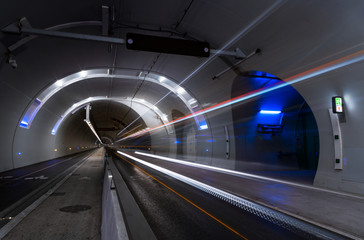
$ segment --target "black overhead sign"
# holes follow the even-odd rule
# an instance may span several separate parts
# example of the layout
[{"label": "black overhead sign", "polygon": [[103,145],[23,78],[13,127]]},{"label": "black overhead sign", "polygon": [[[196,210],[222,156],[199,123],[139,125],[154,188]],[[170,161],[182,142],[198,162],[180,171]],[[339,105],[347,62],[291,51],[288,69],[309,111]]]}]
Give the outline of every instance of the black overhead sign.
[{"label": "black overhead sign", "polygon": [[202,57],[209,57],[210,53],[210,48],[208,42],[200,42],[196,41],[179,39],[163,37],[146,35],[131,33],[127,33],[126,43],[127,49],[146,51],[174,54],[193,56]]}]

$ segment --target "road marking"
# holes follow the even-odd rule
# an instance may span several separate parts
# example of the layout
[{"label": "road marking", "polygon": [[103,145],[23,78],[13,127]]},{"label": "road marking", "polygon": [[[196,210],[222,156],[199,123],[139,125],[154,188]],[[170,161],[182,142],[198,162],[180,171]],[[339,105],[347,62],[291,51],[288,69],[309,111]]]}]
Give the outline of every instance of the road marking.
[{"label": "road marking", "polygon": [[43,175],[42,175],[38,177],[28,177],[23,179],[26,180],[34,180],[32,179],[37,180],[45,180],[49,178],[47,177],[46,177]]},{"label": "road marking", "polygon": [[3,179],[9,179],[14,177],[12,176],[0,176],[0,180]]},{"label": "road marking", "polygon": [[73,157],[69,158],[65,160],[61,161],[57,163],[41,169],[25,175],[15,178],[14,180],[18,180],[28,176],[31,175],[35,174],[33,173],[37,173],[39,172],[55,166],[62,163],[72,160],[74,158],[71,158]]},{"label": "road marking", "polygon": [[79,180],[91,180],[91,177],[85,176],[84,177],[80,177]]},{"label": "road marking", "polygon": [[248,240],[248,239],[232,228],[205,210],[200,207],[196,204],[179,193],[153,176],[134,164],[129,161],[125,158],[121,156],[120,156],[122,159],[138,169],[151,178],[156,181],[160,184],[168,189],[192,205],[216,221],[240,237],[246,240]]},{"label": "road marking", "polygon": [[291,182],[274,178],[267,177],[260,175],[253,174],[244,172],[227,169],[206,165],[198,163],[190,162],[185,161],[166,157],[162,156],[144,153],[135,151],[134,154],[137,154],[166,161],[172,162],[189,166],[199,168],[210,170],[227,174],[235,176],[242,177],[247,179],[252,178],[255,180],[262,180],[262,182],[274,182],[291,186],[298,187],[311,190],[330,193],[338,195],[350,197],[358,199],[364,199],[364,197],[358,195],[342,192],[337,191],[309,185]]},{"label": "road marking", "polygon": [[11,217],[11,221],[4,226],[0,229],[0,239],[4,238],[9,232],[27,216],[46,199],[53,193],[70,177],[82,166],[85,164],[89,157],[95,153],[94,150],[93,152],[85,157],[81,160],[79,161],[82,163],[77,163],[70,167],[71,168],[75,166],[77,166],[75,168],[60,181],[43,195],[21,212],[14,217]]}]

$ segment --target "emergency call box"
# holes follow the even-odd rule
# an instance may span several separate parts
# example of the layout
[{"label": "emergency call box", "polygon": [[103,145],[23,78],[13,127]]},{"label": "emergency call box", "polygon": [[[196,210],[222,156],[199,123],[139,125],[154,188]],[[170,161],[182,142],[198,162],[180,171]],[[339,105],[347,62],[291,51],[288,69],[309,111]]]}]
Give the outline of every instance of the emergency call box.
[{"label": "emergency call box", "polygon": [[332,97],[332,105],[333,113],[343,113],[343,100],[341,96],[334,96],[336,97]]}]

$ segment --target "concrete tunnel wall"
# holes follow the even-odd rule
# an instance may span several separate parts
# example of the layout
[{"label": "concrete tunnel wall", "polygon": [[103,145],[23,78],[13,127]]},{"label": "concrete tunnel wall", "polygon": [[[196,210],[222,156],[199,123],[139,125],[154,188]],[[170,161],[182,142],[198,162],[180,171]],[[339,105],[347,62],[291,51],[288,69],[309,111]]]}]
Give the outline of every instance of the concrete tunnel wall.
[{"label": "concrete tunnel wall", "polygon": [[[0,67],[0,111],[2,115],[0,122],[0,142],[1,160],[0,171],[49,159],[54,157],[53,142],[49,133],[51,124],[57,120],[57,113],[52,113],[52,109],[39,111],[31,130],[19,129],[18,125],[23,112],[31,100],[41,89],[55,80],[55,76],[64,76],[70,73],[79,71],[81,66],[93,67],[102,66],[110,62],[109,56],[90,59],[88,52],[93,43],[77,42],[56,39],[49,42],[38,39],[31,42],[30,47],[16,57],[20,67],[15,71],[2,60]],[[361,61],[309,79],[293,86],[307,102],[313,111],[318,126],[320,138],[320,153],[319,164],[315,180],[315,185],[334,189],[363,194],[364,166],[362,159],[364,155],[362,119],[364,119],[362,90],[364,86],[363,75],[364,63]],[[250,50],[261,47],[263,54],[244,63],[244,70],[261,70],[272,74],[284,80],[292,76],[356,52],[361,50],[364,34],[359,23],[363,22],[362,5],[355,7],[339,5],[327,14],[325,21],[329,22],[334,19],[341,23],[331,29],[327,28],[319,15],[312,15],[307,19],[307,11],[302,11],[302,16],[291,10],[298,7],[289,1],[285,7],[267,21],[263,21],[258,27],[249,32],[240,43]],[[226,64],[219,60],[207,67],[185,84],[185,88],[192,92],[201,103],[219,102],[230,98],[231,85],[235,75],[230,72],[212,84],[211,77],[217,72],[226,68]],[[341,122],[344,158],[346,162],[343,170],[334,170],[334,149],[332,128],[327,109],[331,108],[331,97],[338,95],[344,96],[345,121]],[[231,111],[228,107],[221,116],[213,112],[206,115],[209,123],[209,135],[216,140],[221,138],[221,120],[229,127],[229,135],[233,134],[233,122],[231,118]],[[201,137],[202,141],[196,141],[196,156],[206,154],[206,144],[214,148],[209,157],[219,159],[226,154],[222,141],[207,143],[202,140],[206,138]],[[25,147],[27,155],[20,155],[33,160],[18,161],[14,166],[12,158],[16,156],[18,149]],[[47,72],[43,72],[43,65],[35,60],[32,64],[21,64],[35,56],[43,61],[51,63]],[[76,142],[88,144],[92,141],[85,136],[76,134],[69,137]],[[214,164],[230,168],[234,165],[234,149],[232,148],[231,160]],[[206,90],[206,86],[223,91],[215,95]],[[37,86],[31,84],[33,78],[42,79]],[[72,63],[64,63],[59,59],[69,59]],[[304,19],[305,26],[301,25],[297,19]],[[100,50],[99,56],[105,56],[104,52]],[[173,155],[176,149],[167,152]],[[308,9],[308,3],[301,3]],[[66,51],[71,47],[75,52]],[[156,140],[152,140],[152,145],[157,144]],[[266,30],[262,38],[262,29]],[[68,153],[59,151],[59,155]],[[281,26],[274,29],[270,26]],[[5,53],[5,47],[0,52]],[[293,23],[296,19],[298,24]]]},{"label": "concrete tunnel wall", "polygon": [[[44,44],[44,41],[33,41],[31,47],[23,52],[16,58],[20,68],[12,69],[5,61],[5,57],[1,60],[0,71],[1,87],[0,85],[1,97],[0,110],[3,114],[0,120],[2,134],[0,138],[2,156],[1,157],[0,171],[3,171],[47,160],[64,155],[83,151],[81,145],[88,146],[94,145],[95,139],[89,131],[86,124],[82,124],[81,128],[85,129],[82,134],[76,134],[71,130],[66,132],[67,138],[59,140],[65,147],[59,147],[55,138],[50,132],[57,121],[61,113],[55,113],[53,109],[47,109],[47,106],[43,107],[36,116],[30,129],[24,129],[19,127],[19,123],[23,114],[27,107],[33,100],[41,90],[57,79],[57,76],[62,76],[69,71],[79,71],[80,64],[86,60],[79,56],[86,55],[90,47],[89,43],[75,42],[75,43],[64,41],[59,39],[49,44]],[[105,59],[99,58],[92,58],[97,65],[103,62],[103,64]],[[37,56],[35,61],[28,65],[24,63],[35,56]],[[78,45],[74,51],[69,51],[70,47],[74,44]],[[1,52],[5,54],[6,50],[1,48]],[[60,59],[68,59],[67,63]],[[57,152],[53,152],[55,148],[59,148]],[[94,54],[98,54],[96,49]],[[46,54],[52,52],[55,54]],[[72,150],[68,149],[73,146]],[[80,146],[79,150],[76,146]]]},{"label": "concrete tunnel wall", "polygon": [[[316,185],[330,188],[340,190],[358,193],[364,193],[364,175],[362,174],[364,169],[364,162],[362,161],[364,154],[364,142],[362,122],[364,118],[363,109],[364,100],[361,89],[363,89],[364,85],[363,71],[364,67],[364,63],[357,63],[328,74],[324,77],[317,77],[306,83],[301,83],[298,89],[304,96],[308,95],[311,96],[307,100],[313,111],[318,124],[320,139],[320,157],[318,170],[315,180]],[[343,156],[344,166],[343,170],[334,170],[335,153],[333,132],[329,116],[328,109],[332,107],[330,98],[337,95],[343,96],[344,102],[345,120],[340,122],[343,145]]]}]

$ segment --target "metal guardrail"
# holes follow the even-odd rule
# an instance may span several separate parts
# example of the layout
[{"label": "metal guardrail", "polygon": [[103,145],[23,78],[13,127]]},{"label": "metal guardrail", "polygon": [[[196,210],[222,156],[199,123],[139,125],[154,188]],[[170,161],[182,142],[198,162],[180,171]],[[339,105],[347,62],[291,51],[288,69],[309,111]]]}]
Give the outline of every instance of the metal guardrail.
[{"label": "metal guardrail", "polygon": [[105,157],[104,162],[104,177],[102,199],[102,213],[101,236],[101,240],[129,240],[128,234],[126,228],[117,194],[115,188],[112,172],[109,168],[107,161],[111,161],[111,157]]},{"label": "metal guardrail", "polygon": [[[122,217],[112,219],[113,222],[105,223],[103,227],[110,228],[111,226],[111,231],[119,231],[121,230],[116,227],[123,224],[126,228],[122,229],[118,236],[111,239],[120,239],[124,240],[128,239],[149,240],[157,240],[154,234],[141,211],[134,198],[128,188],[114,162],[111,156],[107,156],[105,159],[105,180],[110,182],[109,186],[105,187],[111,189],[110,194],[115,193],[120,209],[114,208],[114,211],[118,211],[121,213]],[[109,240],[108,236],[107,231],[103,231],[106,233],[102,235],[102,239],[106,239]],[[103,212],[103,222],[107,217]],[[109,214],[119,214],[116,212],[110,212],[109,210]],[[109,189],[103,189],[107,191]]]}]

